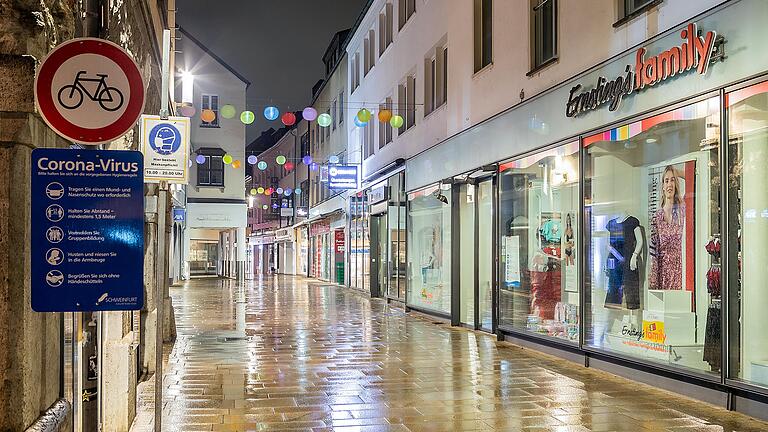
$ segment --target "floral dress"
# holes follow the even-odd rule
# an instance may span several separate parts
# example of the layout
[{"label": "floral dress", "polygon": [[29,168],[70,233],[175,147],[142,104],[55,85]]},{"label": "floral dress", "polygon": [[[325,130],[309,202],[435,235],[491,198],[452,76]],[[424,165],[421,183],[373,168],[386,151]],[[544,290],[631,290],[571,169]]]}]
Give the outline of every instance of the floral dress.
[{"label": "floral dress", "polygon": [[671,221],[665,221],[663,209],[658,210],[652,219],[652,233],[650,253],[651,257],[650,289],[667,290],[682,290],[682,250],[685,210],[685,206],[681,205],[673,209],[673,216]]}]

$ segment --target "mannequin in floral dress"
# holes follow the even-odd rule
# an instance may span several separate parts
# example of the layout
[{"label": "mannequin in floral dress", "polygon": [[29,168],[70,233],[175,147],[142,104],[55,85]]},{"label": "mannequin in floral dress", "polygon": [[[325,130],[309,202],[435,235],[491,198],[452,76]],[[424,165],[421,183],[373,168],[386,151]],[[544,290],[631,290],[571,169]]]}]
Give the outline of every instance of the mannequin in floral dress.
[{"label": "mannequin in floral dress", "polygon": [[651,223],[652,229],[651,248],[650,252],[651,258],[651,272],[649,276],[649,283],[650,289],[663,290],[682,290],[682,250],[685,213],[685,206],[680,193],[677,173],[672,165],[668,165],[665,169],[662,178],[662,192],[661,207],[655,214]]}]

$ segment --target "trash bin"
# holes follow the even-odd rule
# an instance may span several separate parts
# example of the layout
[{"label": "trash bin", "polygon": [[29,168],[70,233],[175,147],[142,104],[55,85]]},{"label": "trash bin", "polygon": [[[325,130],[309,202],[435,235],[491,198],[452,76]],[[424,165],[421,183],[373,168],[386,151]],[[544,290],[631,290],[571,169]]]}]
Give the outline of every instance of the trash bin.
[{"label": "trash bin", "polygon": [[342,262],[337,262],[336,265],[336,283],[344,285],[344,263]]}]

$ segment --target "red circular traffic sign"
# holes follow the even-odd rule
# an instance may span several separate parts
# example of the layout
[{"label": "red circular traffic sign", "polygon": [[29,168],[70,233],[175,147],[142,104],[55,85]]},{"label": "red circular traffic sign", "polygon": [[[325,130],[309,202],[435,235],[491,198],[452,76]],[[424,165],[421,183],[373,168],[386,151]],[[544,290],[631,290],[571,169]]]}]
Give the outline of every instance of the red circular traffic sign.
[{"label": "red circular traffic sign", "polygon": [[37,72],[34,87],[36,105],[45,122],[61,136],[75,142],[85,144],[98,144],[108,142],[120,137],[130,130],[143,112],[145,93],[143,78],[136,63],[127,52],[117,45],[107,40],[92,38],[78,38],[59,45],[44,59]]}]

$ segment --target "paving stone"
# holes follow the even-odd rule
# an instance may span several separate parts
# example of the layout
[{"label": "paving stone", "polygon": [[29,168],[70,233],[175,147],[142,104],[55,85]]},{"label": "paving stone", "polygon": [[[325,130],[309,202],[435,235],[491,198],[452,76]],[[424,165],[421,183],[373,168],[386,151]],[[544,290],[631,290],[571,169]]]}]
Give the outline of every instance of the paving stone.
[{"label": "paving stone", "polygon": [[[768,424],[700,402],[495,340],[493,336],[435,323],[420,316],[405,314],[381,301],[367,299],[349,290],[317,284],[307,279],[281,276],[267,281],[239,284],[232,280],[198,279],[170,289],[176,309],[177,341],[169,352],[164,377],[164,431],[268,431],[343,432],[503,431],[549,432],[654,431],[767,431]],[[134,431],[152,431],[153,380],[142,385],[139,407],[141,421],[134,424]],[[245,313],[238,312],[239,301],[245,302]]]}]

